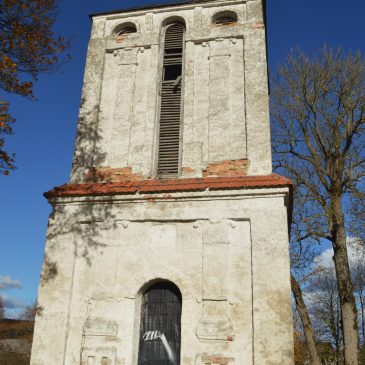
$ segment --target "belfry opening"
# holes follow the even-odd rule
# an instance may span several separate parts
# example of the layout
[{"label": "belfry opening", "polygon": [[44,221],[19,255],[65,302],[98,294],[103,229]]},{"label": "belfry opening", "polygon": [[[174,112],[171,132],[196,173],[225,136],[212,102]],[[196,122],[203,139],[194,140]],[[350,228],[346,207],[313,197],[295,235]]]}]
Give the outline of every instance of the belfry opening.
[{"label": "belfry opening", "polygon": [[159,134],[158,145],[158,176],[161,178],[178,177],[180,168],[181,130],[182,94],[183,74],[184,44],[185,28],[183,24],[179,23],[172,23],[165,28],[165,33],[163,45],[163,69],[161,81],[160,104]]}]

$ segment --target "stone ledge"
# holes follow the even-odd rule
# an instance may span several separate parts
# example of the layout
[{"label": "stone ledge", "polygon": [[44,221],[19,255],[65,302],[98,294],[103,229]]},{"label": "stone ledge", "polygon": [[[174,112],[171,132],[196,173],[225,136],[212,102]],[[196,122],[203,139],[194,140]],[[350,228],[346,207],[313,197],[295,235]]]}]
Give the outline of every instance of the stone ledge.
[{"label": "stone ledge", "polygon": [[260,176],[230,177],[216,177],[196,178],[182,179],[160,180],[150,180],[103,183],[69,184],[63,185],[43,194],[47,199],[57,197],[95,196],[105,196],[125,194],[145,194],[183,192],[198,192],[208,190],[228,190],[241,189],[258,188],[287,187],[292,188],[292,182],[288,179],[282,176],[275,174]]}]

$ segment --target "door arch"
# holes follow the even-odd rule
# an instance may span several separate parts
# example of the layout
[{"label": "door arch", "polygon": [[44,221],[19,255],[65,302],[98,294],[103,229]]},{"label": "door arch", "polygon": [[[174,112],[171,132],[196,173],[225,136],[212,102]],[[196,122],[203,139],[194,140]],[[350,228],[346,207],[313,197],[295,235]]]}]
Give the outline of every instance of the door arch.
[{"label": "door arch", "polygon": [[139,346],[138,365],[180,365],[181,328],[182,295],[177,286],[170,282],[158,282],[147,289],[144,293],[142,299]]}]

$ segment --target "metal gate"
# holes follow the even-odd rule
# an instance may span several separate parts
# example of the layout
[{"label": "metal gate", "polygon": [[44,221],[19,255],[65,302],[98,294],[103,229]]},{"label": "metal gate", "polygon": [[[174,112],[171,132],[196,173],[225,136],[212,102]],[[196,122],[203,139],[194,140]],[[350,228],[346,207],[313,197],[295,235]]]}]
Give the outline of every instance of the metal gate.
[{"label": "metal gate", "polygon": [[143,296],[141,316],[139,352],[139,356],[138,365],[180,365],[180,353],[181,315],[182,301],[180,292],[176,286],[171,283],[166,282],[162,282],[151,286]]}]

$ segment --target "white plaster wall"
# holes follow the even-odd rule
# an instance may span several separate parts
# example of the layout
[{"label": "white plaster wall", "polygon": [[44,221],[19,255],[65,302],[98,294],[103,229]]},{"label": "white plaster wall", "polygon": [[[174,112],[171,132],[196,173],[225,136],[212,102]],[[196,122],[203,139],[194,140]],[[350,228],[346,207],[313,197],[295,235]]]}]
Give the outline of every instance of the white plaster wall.
[{"label": "white plaster wall", "polygon": [[[269,174],[271,170],[270,137],[267,81],[265,31],[260,0],[239,0],[221,1],[217,0],[201,4],[186,5],[94,17],[92,37],[90,42],[76,147],[72,177],[72,182],[83,181],[85,170],[91,167],[131,167],[134,173],[145,178],[155,178],[157,138],[159,111],[159,82],[161,75],[161,36],[164,25],[174,19],[184,19],[186,26],[183,108],[182,166],[194,169],[193,176],[198,177],[211,162],[246,159],[250,160],[250,174]],[[237,25],[219,27],[212,25],[212,17],[219,12],[227,10],[234,11],[238,16]],[[113,31],[119,24],[135,22],[138,32],[121,39],[114,38]]]},{"label": "white plaster wall", "polygon": [[[194,194],[190,193],[137,197],[122,196],[98,202],[85,199],[68,199],[55,201],[55,213],[50,222],[46,253],[52,262],[44,264],[44,273],[39,292],[39,303],[43,310],[37,318],[31,365],[61,364],[74,365],[93,357],[97,365],[102,357],[108,357],[108,364],[137,364],[141,288],[155,279],[165,279],[173,282],[181,289],[183,301],[182,324],[181,365],[201,364],[201,355],[220,355],[236,359],[231,364],[279,365],[292,364],[292,340],[288,248],[286,208],[284,204],[285,189],[264,191],[207,193]],[[55,274],[49,276],[49,263]]]},{"label": "white plaster wall", "polygon": [[[261,189],[254,190],[83,198],[53,199],[54,213],[50,216],[42,280],[39,290],[39,304],[42,309],[37,317],[31,364],[96,365],[108,358],[107,364],[137,365],[141,288],[155,279],[171,280],[180,288],[183,296],[181,365],[202,365],[203,356],[221,356],[234,359],[229,364],[242,365],[292,365],[292,322],[290,302],[289,264],[286,205],[287,189]],[[209,163],[227,160],[250,159],[249,174],[270,174],[271,168],[265,34],[260,0],[217,0],[199,4],[185,5],[94,17],[86,67],[71,182],[83,182],[90,167],[132,168],[133,172],[143,178],[155,178],[159,82],[161,71],[161,34],[163,27],[171,17],[182,17],[186,23],[186,34],[182,166],[191,168],[194,176],[200,177]],[[238,13],[238,25],[226,27],[211,27],[212,16],[221,10],[232,10]],[[112,34],[114,28],[125,22],[135,22],[138,32],[118,41]]]}]

